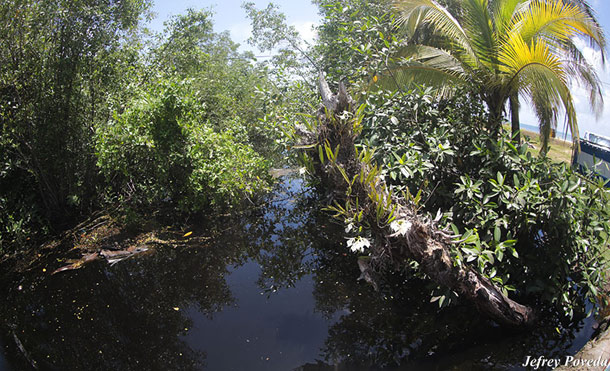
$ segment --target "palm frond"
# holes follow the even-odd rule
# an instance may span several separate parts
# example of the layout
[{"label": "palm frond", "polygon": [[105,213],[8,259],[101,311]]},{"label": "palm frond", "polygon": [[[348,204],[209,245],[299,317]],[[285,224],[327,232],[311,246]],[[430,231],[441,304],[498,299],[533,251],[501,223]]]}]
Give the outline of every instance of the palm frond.
[{"label": "palm frond", "polygon": [[428,67],[445,71],[450,74],[462,79],[466,78],[464,66],[461,62],[447,51],[442,49],[424,45],[410,45],[400,49],[395,56],[400,61],[410,60],[418,62]]},{"label": "palm frond", "polygon": [[464,0],[463,5],[465,12],[464,16],[465,30],[477,55],[482,62],[491,65],[496,64],[496,58],[497,40],[489,8],[488,0]]},{"label": "palm frond", "polygon": [[597,118],[600,119],[603,112],[604,103],[602,86],[598,75],[595,69],[582,54],[582,53],[571,41],[562,44],[562,49],[567,57],[562,61],[564,69],[572,82],[575,82],[588,91],[590,105]]},{"label": "palm frond", "polygon": [[497,0],[492,2],[492,15],[498,36],[504,35],[508,33],[514,21],[516,14],[523,9],[528,7],[532,0]]},{"label": "palm frond", "polygon": [[[398,24],[401,28],[402,33],[407,39],[411,39],[415,34],[420,27],[425,24],[425,16],[428,11],[425,7],[420,7],[415,9],[399,11],[400,16],[398,19]],[[393,9],[398,10],[395,4]]]},{"label": "palm frond", "polygon": [[602,62],[605,63],[605,51],[607,44],[606,38],[603,29],[597,20],[596,13],[586,0],[564,0],[565,3],[570,4],[576,6],[584,13],[588,16],[591,21],[595,26],[596,32],[596,38],[588,38],[589,44],[591,47],[598,48],[602,53]]},{"label": "palm frond", "polygon": [[420,65],[405,65],[399,69],[393,70],[391,75],[384,74],[379,80],[378,87],[388,89],[396,88],[399,85],[402,91],[414,90],[418,87],[423,86],[431,88],[434,94],[441,98],[448,98],[454,95],[455,89],[461,81],[457,80],[454,76],[447,74],[442,71],[428,68]]},{"label": "palm frond", "polygon": [[374,81],[376,86],[382,88],[389,88],[410,89],[418,85],[424,85],[434,88],[441,96],[449,96],[456,85],[465,84],[469,75],[464,71],[463,66],[458,60],[446,51],[434,47],[419,45],[412,45],[402,49],[388,70],[382,73],[377,77],[378,81]]},{"label": "palm frond", "polygon": [[541,144],[541,152],[545,154],[548,150],[548,146],[551,130],[557,126],[557,113],[548,103],[547,97],[543,94],[536,94],[531,97],[531,102],[539,122],[539,129]]},{"label": "palm frond", "polygon": [[557,118],[561,112],[565,113],[566,129],[570,131],[573,144],[578,151],[580,150],[579,139],[580,136],[575,108],[573,104],[573,99],[569,90],[566,86],[559,85],[555,85],[551,79],[539,84],[538,89],[533,91],[532,100],[539,121],[542,147],[545,152],[548,145],[550,130],[557,128]]},{"label": "palm frond", "polygon": [[575,145],[578,145],[579,132],[575,108],[573,104],[573,99],[569,89],[565,82],[551,67],[538,63],[528,65],[522,69],[519,75],[521,90],[524,94],[530,96],[540,122],[541,134],[543,134],[541,139],[544,149],[548,144],[550,129],[556,129],[558,116],[561,112],[565,113],[566,121],[566,127],[571,133]]},{"label": "palm frond", "polygon": [[562,41],[568,40],[577,35],[583,36],[594,41],[598,46],[605,45],[605,40],[603,37],[603,33],[593,20],[577,6],[565,3],[561,0],[551,1],[536,0],[531,2],[527,8],[522,8],[516,15],[513,27],[513,32],[518,31],[523,39],[528,44],[541,38],[550,38]]},{"label": "palm frond", "polygon": [[501,47],[498,58],[501,64],[500,69],[508,78],[507,89],[513,89],[513,83],[518,82],[518,78],[521,71],[531,66],[540,65],[557,74],[564,84],[566,83],[565,73],[562,69],[560,60],[554,54],[550,52],[549,47],[544,43],[537,43],[530,46],[521,38],[520,34],[512,33],[506,42]]},{"label": "palm frond", "polygon": [[431,26],[436,34],[446,38],[464,51],[472,63],[479,64],[478,58],[465,31],[457,20],[442,6],[433,0],[393,0],[393,8],[399,15],[397,19],[399,25],[412,31],[424,24]]}]

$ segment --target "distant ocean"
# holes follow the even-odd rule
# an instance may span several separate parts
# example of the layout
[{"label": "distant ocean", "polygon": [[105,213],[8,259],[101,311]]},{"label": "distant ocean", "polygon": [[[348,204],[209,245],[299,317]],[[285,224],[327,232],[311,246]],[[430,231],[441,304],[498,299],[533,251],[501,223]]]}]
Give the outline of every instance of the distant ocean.
[{"label": "distant ocean", "polygon": [[[556,136],[557,139],[567,140],[568,141],[572,141],[572,136],[569,134],[565,134],[567,133],[557,131]],[[538,133],[539,133],[539,127],[537,126],[524,124],[522,123],[520,128]]]}]

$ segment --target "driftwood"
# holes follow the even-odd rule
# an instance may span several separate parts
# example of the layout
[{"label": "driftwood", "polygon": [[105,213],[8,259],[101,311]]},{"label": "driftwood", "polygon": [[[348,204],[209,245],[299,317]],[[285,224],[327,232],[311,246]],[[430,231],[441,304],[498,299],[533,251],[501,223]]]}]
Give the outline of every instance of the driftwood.
[{"label": "driftwood", "polygon": [[[450,253],[452,240],[430,222],[423,219],[409,203],[392,195],[381,176],[377,176],[373,182],[356,181],[375,171],[374,165],[366,163],[360,160],[354,146],[355,137],[354,126],[353,102],[344,86],[340,83],[338,95],[332,93],[324,77],[320,74],[319,87],[323,103],[318,113],[319,124],[316,133],[310,133],[310,137],[306,139],[339,151],[335,161],[318,161],[317,156],[312,154],[314,161],[314,170],[325,188],[334,191],[334,198],[358,200],[360,210],[364,210],[364,217],[369,219],[375,241],[371,249],[373,259],[381,257],[396,262],[403,263],[410,259],[417,261],[422,272],[439,284],[456,292],[459,296],[472,302],[481,313],[503,325],[516,326],[531,324],[534,319],[533,310],[510,299],[488,279],[467,265],[455,265]],[[392,226],[382,226],[374,222],[378,203],[392,204],[398,223]],[[350,185],[346,179],[357,179]],[[360,266],[363,272],[369,268]],[[369,197],[375,193],[378,197]]]}]

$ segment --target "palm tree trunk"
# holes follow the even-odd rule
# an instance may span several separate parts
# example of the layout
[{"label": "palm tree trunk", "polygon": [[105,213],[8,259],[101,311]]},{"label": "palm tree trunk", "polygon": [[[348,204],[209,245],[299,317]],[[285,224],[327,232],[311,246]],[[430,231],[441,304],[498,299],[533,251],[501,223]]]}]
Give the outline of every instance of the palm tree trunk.
[{"label": "palm tree trunk", "polygon": [[518,94],[514,93],[509,98],[510,102],[511,124],[511,131],[513,140],[520,144],[520,119],[519,114],[520,104]]},{"label": "palm tree trunk", "polygon": [[498,94],[494,93],[487,95],[485,100],[488,106],[489,114],[488,129],[491,135],[498,139],[500,135],[502,129],[503,113],[503,109],[505,105],[507,98],[503,98]]}]

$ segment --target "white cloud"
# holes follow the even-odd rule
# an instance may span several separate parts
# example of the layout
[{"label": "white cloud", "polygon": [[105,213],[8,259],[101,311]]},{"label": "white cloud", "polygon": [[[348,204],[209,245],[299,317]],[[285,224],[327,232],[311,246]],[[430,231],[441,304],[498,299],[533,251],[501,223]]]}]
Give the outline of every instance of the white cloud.
[{"label": "white cloud", "polygon": [[251,25],[247,22],[240,23],[234,24],[230,26],[229,31],[231,35],[231,39],[236,42],[242,44],[246,43],[247,39],[251,36]]},{"label": "white cloud", "polygon": [[317,37],[317,31],[316,29],[317,23],[310,21],[303,22],[297,22],[292,24],[299,33],[302,39],[308,43],[309,45],[313,45],[314,42]]},{"label": "white cloud", "polygon": [[[252,28],[248,20],[242,22],[233,24],[229,28],[232,40],[240,44],[240,50],[257,52],[256,48],[248,44],[247,41],[252,35]],[[317,37],[316,22],[308,21],[304,21],[300,22],[295,22],[290,24],[299,32],[300,37],[310,45],[313,45]],[[273,51],[266,54],[273,54],[277,51]]]},{"label": "white cloud", "polygon": [[599,68],[603,68],[601,51],[591,48],[586,41],[581,38],[575,38],[574,41],[575,46],[580,50],[584,56],[594,67]]}]

